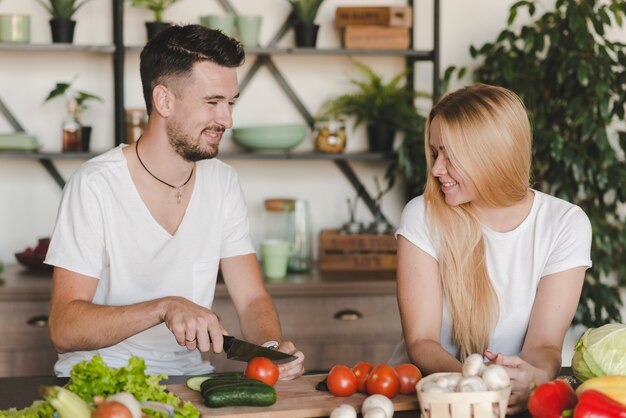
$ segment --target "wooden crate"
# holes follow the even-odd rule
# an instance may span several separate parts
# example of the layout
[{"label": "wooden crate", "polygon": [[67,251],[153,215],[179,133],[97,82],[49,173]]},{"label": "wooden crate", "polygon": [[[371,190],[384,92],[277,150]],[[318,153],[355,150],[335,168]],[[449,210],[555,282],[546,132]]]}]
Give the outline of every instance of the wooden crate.
[{"label": "wooden crate", "polygon": [[412,8],[408,6],[382,6],[378,7],[336,7],[335,26],[342,28],[349,26],[367,26],[372,25],[376,26],[399,27],[410,28],[412,25]]},{"label": "wooden crate", "polygon": [[319,244],[320,248],[319,255],[319,268],[323,271],[394,271],[397,266],[397,246],[395,237],[391,235],[359,234],[342,234],[337,230],[321,230]]},{"label": "wooden crate", "polygon": [[349,26],[344,29],[343,38],[343,44],[344,48],[357,49],[408,49],[410,45],[410,36],[409,29],[404,28],[372,26]]}]

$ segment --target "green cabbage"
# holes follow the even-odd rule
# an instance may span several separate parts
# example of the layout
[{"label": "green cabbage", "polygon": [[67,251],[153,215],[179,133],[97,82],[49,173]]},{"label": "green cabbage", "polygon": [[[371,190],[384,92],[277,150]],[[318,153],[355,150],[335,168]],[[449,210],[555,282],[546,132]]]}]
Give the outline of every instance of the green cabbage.
[{"label": "green cabbage", "polygon": [[608,324],[597,328],[590,328],[581,336],[575,346],[575,353],[572,359],[572,368],[574,376],[581,382],[594,377],[610,375],[626,375],[626,324]]}]

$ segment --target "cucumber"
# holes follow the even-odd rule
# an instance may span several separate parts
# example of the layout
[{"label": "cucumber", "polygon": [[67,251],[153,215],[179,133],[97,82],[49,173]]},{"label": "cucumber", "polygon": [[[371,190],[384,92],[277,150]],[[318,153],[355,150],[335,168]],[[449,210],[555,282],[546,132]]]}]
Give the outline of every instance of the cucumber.
[{"label": "cucumber", "polygon": [[209,407],[214,408],[233,406],[269,406],[274,404],[277,398],[275,389],[271,386],[260,382],[262,385],[245,383],[233,384],[215,387],[203,393],[204,404]]},{"label": "cucumber", "polygon": [[224,372],[220,373],[215,373],[208,375],[199,376],[195,376],[191,377],[186,380],[186,385],[191,389],[199,392],[202,382],[207,380],[222,379],[238,379],[236,378],[244,379],[243,375],[238,372]]},{"label": "cucumber", "polygon": [[232,385],[242,385],[246,384],[253,385],[260,385],[258,384],[266,385],[263,382],[256,380],[244,378],[238,379],[216,379],[206,380],[200,384],[200,393],[203,394],[207,391],[211,390],[217,387],[227,386]]}]

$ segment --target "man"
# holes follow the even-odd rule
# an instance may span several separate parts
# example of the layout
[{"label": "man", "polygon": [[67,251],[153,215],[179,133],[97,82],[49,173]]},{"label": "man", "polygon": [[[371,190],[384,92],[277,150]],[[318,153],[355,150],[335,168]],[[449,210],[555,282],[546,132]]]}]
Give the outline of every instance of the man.
[{"label": "man", "polygon": [[55,266],[49,324],[51,340],[60,354],[55,369],[56,375],[67,375],[74,364],[98,354],[112,367],[124,366],[131,355],[143,357],[150,373],[195,374],[211,372],[214,368],[201,360],[200,352],[222,352],[225,331],[211,307],[219,267],[239,317],[244,339],[260,344],[279,341],[278,350],[296,355],[298,359],[280,366],[280,379],[294,379],[303,373],[303,355],[291,342],[282,341],[277,313],[263,283],[249,235],[246,208],[236,174],[232,168],[215,159],[223,132],[232,126],[232,107],[239,96],[236,69],[245,60],[241,43],[218,32],[198,25],[171,26],[148,42],[141,54],[140,69],[145,100],[150,118],[144,135],[133,146],[122,145],[87,162],[71,177],[65,190],[46,262]]}]

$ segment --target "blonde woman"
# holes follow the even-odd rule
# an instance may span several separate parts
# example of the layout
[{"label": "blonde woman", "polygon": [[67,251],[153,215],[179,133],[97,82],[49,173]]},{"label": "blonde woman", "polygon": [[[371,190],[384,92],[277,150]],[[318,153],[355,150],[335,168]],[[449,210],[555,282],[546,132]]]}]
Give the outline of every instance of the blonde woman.
[{"label": "blonde woman", "polygon": [[525,409],[530,387],[555,378],[560,369],[563,340],[577,307],[586,270],[590,266],[591,226],[586,214],[577,206],[530,188],[531,164],[531,128],[523,103],[514,93],[504,88],[478,84],[450,93],[434,106],[427,120],[426,151],[429,176],[424,195],[411,200],[404,209],[398,230],[398,257],[397,290],[405,344],[401,345],[394,356],[396,362],[411,360],[426,374],[443,371],[461,371],[461,360],[471,353],[483,353],[487,359],[506,366],[512,381],[512,392],[507,413],[516,413]]}]

